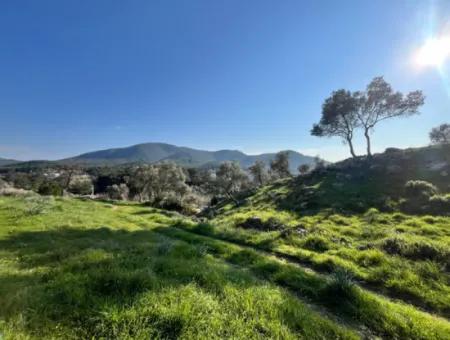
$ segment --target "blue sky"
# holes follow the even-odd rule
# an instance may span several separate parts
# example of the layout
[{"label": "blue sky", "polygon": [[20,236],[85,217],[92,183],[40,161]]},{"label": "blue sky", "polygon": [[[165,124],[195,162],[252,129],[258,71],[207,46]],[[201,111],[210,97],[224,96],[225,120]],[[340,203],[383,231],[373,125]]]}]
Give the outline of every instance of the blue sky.
[{"label": "blue sky", "polygon": [[[154,141],[212,150],[227,148],[256,153],[291,149],[334,160],[347,157],[347,148],[337,139],[321,139],[308,135],[312,124],[319,120],[322,102],[334,89],[362,90],[373,77],[381,75],[397,89],[403,91],[422,89],[427,97],[421,115],[409,119],[386,122],[378,127],[373,138],[374,149],[380,151],[389,146],[405,147],[428,144],[428,132],[433,126],[450,121],[450,103],[449,62],[440,69],[434,68],[417,69],[411,61],[414,53],[430,35],[449,30],[450,3],[446,1],[387,1],[265,1],[261,0],[147,1],[82,0],[78,1],[25,1],[3,0],[0,6],[0,156],[19,159],[56,159],[94,150]],[[357,138],[357,149],[363,151],[363,140]]]}]

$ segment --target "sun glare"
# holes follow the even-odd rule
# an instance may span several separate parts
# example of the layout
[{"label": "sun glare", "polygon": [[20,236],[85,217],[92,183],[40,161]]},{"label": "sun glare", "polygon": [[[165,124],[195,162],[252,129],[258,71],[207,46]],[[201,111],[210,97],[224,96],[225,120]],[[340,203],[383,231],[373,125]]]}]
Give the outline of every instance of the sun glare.
[{"label": "sun glare", "polygon": [[450,58],[450,36],[443,36],[445,37],[432,38],[428,39],[422,47],[418,51],[416,57],[416,61],[418,65],[423,66],[427,66],[442,67],[445,62]]}]

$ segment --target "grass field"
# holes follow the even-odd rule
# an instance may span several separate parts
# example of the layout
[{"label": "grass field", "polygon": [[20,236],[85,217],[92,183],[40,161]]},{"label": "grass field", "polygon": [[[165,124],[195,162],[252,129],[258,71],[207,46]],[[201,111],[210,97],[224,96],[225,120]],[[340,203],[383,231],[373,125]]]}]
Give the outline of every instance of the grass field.
[{"label": "grass field", "polygon": [[[254,203],[238,209],[227,208],[208,224],[200,224],[175,214],[135,204],[86,201],[74,199],[20,198],[0,197],[0,333],[6,339],[47,338],[129,338],[192,339],[215,338],[350,339],[379,337],[389,339],[450,339],[450,323],[448,319],[448,261],[449,220],[445,218],[379,214],[355,216],[319,215],[301,217]],[[307,234],[276,231],[263,232],[235,227],[255,214],[265,219],[275,217],[295,231],[301,223]],[[437,249],[432,258],[416,259],[407,245],[424,242]],[[384,245],[394,235],[405,242],[398,255]],[[374,244],[364,250],[355,251],[368,243]],[[366,230],[366,224],[374,226]]]}]

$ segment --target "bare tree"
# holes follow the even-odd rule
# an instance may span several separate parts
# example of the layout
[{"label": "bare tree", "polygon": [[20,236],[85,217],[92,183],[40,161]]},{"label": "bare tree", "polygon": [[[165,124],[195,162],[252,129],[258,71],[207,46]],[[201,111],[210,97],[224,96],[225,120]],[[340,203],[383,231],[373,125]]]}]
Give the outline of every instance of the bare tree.
[{"label": "bare tree", "polygon": [[367,155],[371,157],[371,140],[370,135],[376,125],[380,122],[391,118],[400,117],[407,117],[419,113],[418,108],[424,104],[424,96],[421,91],[417,91],[409,92],[406,96],[399,92],[394,92],[390,84],[385,81],[383,77],[375,77],[368,85],[365,92],[355,92],[353,96],[357,103],[357,118],[364,132],[367,144]]},{"label": "bare tree", "polygon": [[322,114],[319,123],[314,125],[311,131],[311,135],[321,137],[325,136],[330,137],[336,136],[342,138],[343,142],[349,146],[352,157],[357,157],[355,153],[353,143],[354,131],[359,125],[357,113],[358,111],[358,102],[350,92],[343,89],[334,91],[330,97],[326,99],[322,107]]},{"label": "bare tree", "polygon": [[441,124],[440,126],[433,128],[429,134],[430,139],[433,145],[434,144],[449,144],[450,142],[450,124]]}]

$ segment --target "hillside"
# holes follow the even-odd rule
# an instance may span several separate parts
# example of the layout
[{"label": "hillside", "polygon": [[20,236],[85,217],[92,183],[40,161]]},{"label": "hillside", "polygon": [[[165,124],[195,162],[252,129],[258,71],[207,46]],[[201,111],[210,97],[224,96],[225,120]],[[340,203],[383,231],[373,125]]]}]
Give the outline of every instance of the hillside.
[{"label": "hillside", "polygon": [[[214,338],[253,339],[448,339],[450,324],[447,318],[449,301],[448,275],[438,269],[448,251],[448,218],[420,218],[382,214],[372,217],[372,225],[380,231],[368,234],[366,216],[319,215],[303,218],[254,203],[252,208],[230,208],[207,223],[198,223],[180,215],[134,203],[110,202],[30,196],[30,197],[0,197],[0,331],[5,339],[29,338],[186,339]],[[420,256],[418,250],[391,255],[392,243],[400,229],[414,237],[406,245],[416,244],[436,246],[437,256],[429,261],[412,261],[412,256]],[[258,215],[270,229],[254,229],[246,223],[249,217]]]},{"label": "hillside", "polygon": [[[238,161],[242,167],[248,167],[257,160],[262,160],[268,163],[274,158],[275,154],[271,153],[256,155],[249,155],[237,150],[228,150],[210,151],[200,150],[161,143],[145,143],[123,148],[119,148],[90,152],[71,158],[65,159],[59,162],[93,165],[114,165],[138,162],[151,163],[170,160],[175,162],[183,166],[197,167],[206,166],[215,166],[224,161]],[[294,151],[288,151],[290,158],[290,166],[292,172],[296,172],[299,165],[304,164],[313,164],[314,157],[304,155]]]},{"label": "hillside", "polygon": [[8,159],[0,158],[0,166],[4,166],[14,164],[19,163],[19,161]]}]

